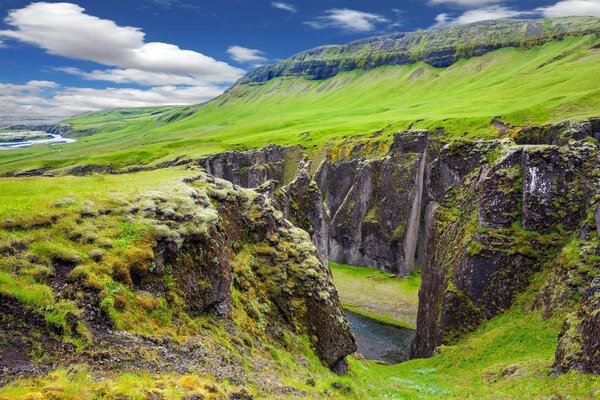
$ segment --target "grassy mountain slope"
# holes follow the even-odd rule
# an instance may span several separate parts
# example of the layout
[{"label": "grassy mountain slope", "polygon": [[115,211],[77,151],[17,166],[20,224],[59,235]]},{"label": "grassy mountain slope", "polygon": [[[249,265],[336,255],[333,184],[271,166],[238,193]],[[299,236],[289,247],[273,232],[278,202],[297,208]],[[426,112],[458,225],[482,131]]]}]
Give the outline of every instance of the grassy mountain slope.
[{"label": "grassy mountain slope", "polygon": [[583,17],[562,18],[539,20],[507,19],[486,21],[437,29],[377,36],[354,41],[344,45],[327,45],[304,51],[274,65],[263,66],[249,73],[241,82],[263,82],[275,77],[286,76],[300,76],[310,79],[323,79],[331,77],[340,72],[358,69],[367,70],[386,65],[406,65],[422,61],[434,67],[447,67],[459,60],[481,55],[494,50],[507,47],[528,48],[573,36],[581,36],[587,34],[596,34],[600,32],[600,22],[597,18]]},{"label": "grassy mountain slope", "polygon": [[235,85],[223,95],[206,105],[167,110],[161,114],[143,113],[134,118],[120,119],[107,112],[87,114],[63,122],[74,125],[83,135],[86,129],[104,128],[94,135],[81,137],[74,144],[4,151],[0,153],[0,173],[44,166],[58,168],[74,164],[111,164],[115,167],[168,160],[178,156],[193,156],[234,148],[258,147],[269,143],[298,144],[317,149],[328,143],[338,142],[347,136],[377,134],[376,140],[386,139],[393,131],[410,127],[432,129],[443,126],[450,136],[498,137],[498,132],[490,122],[499,115],[504,123],[519,126],[537,125],[598,115],[600,108],[600,88],[597,79],[600,73],[600,50],[591,48],[599,42],[597,35],[587,35],[549,43],[529,49],[505,48],[477,57],[461,60],[446,68],[435,68],[423,63],[381,67],[367,71],[356,70],[342,73],[325,80],[307,80],[301,77],[275,78],[263,84],[253,83]]}]

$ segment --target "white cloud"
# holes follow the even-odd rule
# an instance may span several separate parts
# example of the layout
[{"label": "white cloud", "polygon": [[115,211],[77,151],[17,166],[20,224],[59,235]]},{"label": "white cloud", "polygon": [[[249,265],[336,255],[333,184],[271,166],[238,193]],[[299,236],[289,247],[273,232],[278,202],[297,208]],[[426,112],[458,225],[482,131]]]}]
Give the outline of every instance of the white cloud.
[{"label": "white cloud", "polygon": [[466,11],[460,16],[453,18],[447,13],[438,14],[435,18],[436,23],[430,28],[438,28],[448,26],[460,25],[489,20],[507,18],[511,18],[533,14],[530,12],[513,10],[503,6],[493,6],[489,7],[481,8]]},{"label": "white cloud", "polygon": [[[435,18],[436,23],[431,28],[437,28],[447,26],[466,24],[487,20],[531,16],[535,17],[540,16],[550,18],[572,16],[591,16],[600,17],[600,0],[563,0],[553,5],[526,11],[520,11],[498,5],[472,9],[465,12],[457,17],[452,17],[446,13],[438,14]],[[434,3],[450,2],[465,5],[481,3],[493,0],[431,0],[429,4]]]},{"label": "white cloud", "polygon": [[151,72],[134,69],[118,69],[96,70],[89,72],[82,71],[81,69],[72,67],[61,67],[56,69],[60,71],[81,77],[87,80],[92,80],[107,81],[121,84],[134,83],[144,86],[181,85],[189,85],[193,86],[200,85],[205,85],[206,81],[198,79],[192,76],[166,73]]},{"label": "white cloud", "polygon": [[222,88],[213,85],[180,87],[168,85],[153,87],[147,90],[127,88],[110,88],[100,89],[67,87],[62,89],[57,83],[42,81],[32,81],[22,85],[6,84],[0,83],[0,115],[31,116],[66,116],[88,111],[94,111],[108,108],[153,106],[173,104],[191,104],[203,102],[214,98],[223,92]]},{"label": "white cloud", "polygon": [[294,13],[298,12],[297,11],[297,8],[294,6],[290,4],[281,2],[271,2],[272,7],[287,11]]},{"label": "white cloud", "polygon": [[548,18],[570,16],[591,16],[600,17],[600,0],[564,0],[566,1],[561,1],[551,6],[537,8],[536,10],[544,16]]},{"label": "white cloud", "polygon": [[431,5],[448,4],[452,4],[457,5],[463,7],[477,7],[484,6],[489,4],[498,3],[502,2],[504,0],[429,0],[428,4]]},{"label": "white cloud", "polygon": [[145,35],[139,28],[118,26],[115,22],[86,14],[80,6],[70,3],[49,3],[41,2],[31,4],[24,8],[11,11],[5,21],[15,29],[0,31],[0,37],[15,39],[41,47],[51,54],[91,61],[106,65],[124,68],[138,69],[144,71],[191,75],[212,82],[232,82],[242,76],[244,71],[194,51],[180,49],[177,45],[158,42],[144,42]]},{"label": "white cloud", "polygon": [[263,56],[264,52],[260,50],[256,49],[252,49],[246,48],[239,46],[232,46],[227,49],[227,52],[231,57],[234,60],[241,63],[248,63],[259,64],[268,60]]},{"label": "white cloud", "polygon": [[389,20],[381,15],[370,13],[349,9],[332,9],[327,11],[324,16],[321,16],[312,21],[306,21],[305,24],[315,29],[336,28],[352,32],[367,32],[375,29],[377,23],[388,22]]}]

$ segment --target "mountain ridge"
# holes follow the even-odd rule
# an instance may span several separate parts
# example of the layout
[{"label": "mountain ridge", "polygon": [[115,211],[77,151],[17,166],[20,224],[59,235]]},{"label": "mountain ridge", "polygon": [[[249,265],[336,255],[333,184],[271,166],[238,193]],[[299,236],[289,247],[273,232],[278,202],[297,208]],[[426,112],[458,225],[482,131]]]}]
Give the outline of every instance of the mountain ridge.
[{"label": "mountain ridge", "polygon": [[402,32],[356,40],[342,45],[324,45],[300,52],[276,64],[263,66],[251,71],[236,84],[262,83],[280,76],[301,76],[309,80],[318,80],[330,78],[340,73],[357,69],[369,70],[386,65],[406,65],[421,62],[440,68],[448,67],[461,59],[479,56],[498,49],[507,47],[530,48],[551,41],[590,34],[600,34],[600,19],[593,17],[565,17],[550,19],[505,19],[476,22],[471,24],[409,32]]}]

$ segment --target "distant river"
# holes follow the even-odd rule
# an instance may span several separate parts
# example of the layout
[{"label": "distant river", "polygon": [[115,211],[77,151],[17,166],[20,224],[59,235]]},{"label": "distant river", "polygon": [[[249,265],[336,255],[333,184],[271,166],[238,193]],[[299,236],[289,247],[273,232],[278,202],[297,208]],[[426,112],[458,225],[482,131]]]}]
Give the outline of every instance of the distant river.
[{"label": "distant river", "polygon": [[366,359],[383,361],[391,364],[395,364],[409,360],[411,342],[415,335],[415,331],[380,322],[346,310],[346,314],[352,327],[358,346],[358,353],[362,354]]},{"label": "distant river", "polygon": [[75,142],[75,139],[65,138],[60,135],[56,134],[50,134],[48,139],[25,140],[21,141],[5,142],[0,143],[0,150],[11,149],[16,149],[29,147],[33,145],[48,144],[57,144],[70,143]]}]

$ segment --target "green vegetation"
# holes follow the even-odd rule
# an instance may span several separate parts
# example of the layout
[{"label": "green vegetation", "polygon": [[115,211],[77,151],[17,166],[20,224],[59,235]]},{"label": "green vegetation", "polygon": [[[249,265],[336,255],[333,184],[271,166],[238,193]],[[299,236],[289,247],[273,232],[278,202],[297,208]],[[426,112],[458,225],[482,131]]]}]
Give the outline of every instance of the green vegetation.
[{"label": "green vegetation", "polygon": [[[302,78],[276,78],[264,84],[237,85],[222,96],[198,109],[191,107],[154,110],[150,112],[131,111],[135,116],[123,117],[123,111],[85,114],[63,122],[74,125],[76,131],[89,129],[90,136],[79,136],[76,143],[4,151],[0,153],[0,173],[42,166],[60,168],[73,164],[111,164],[116,168],[143,163],[154,163],[182,156],[197,156],[226,149],[258,147],[271,143],[305,145],[310,156],[315,156],[324,145],[336,143],[346,137],[371,135],[379,132],[372,141],[387,140],[395,130],[411,127],[430,129],[444,127],[451,137],[498,137],[498,129],[490,123],[499,115],[503,123],[518,126],[542,125],[569,119],[580,119],[597,115],[600,104],[600,89],[597,84],[597,77],[600,72],[600,50],[589,50],[599,39],[590,35],[553,42],[527,50],[506,48],[478,57],[462,60],[448,68],[440,69],[421,63],[403,66],[387,66],[364,72],[356,70],[342,73],[325,81],[309,81]],[[162,121],[160,128],[154,120]]]},{"label": "green vegetation", "polygon": [[[56,344],[41,342],[28,355],[34,363],[45,361],[44,347],[71,345],[91,352],[92,335],[82,322],[82,304],[91,306],[125,336],[137,334],[137,345],[152,337],[148,358],[160,357],[169,342],[205,350],[205,358],[189,372],[153,374],[136,365],[130,370],[97,371],[79,361],[41,376],[19,379],[0,389],[0,400],[160,398],[242,398],[249,392],[257,398],[434,399],[479,399],[600,398],[600,377],[573,372],[555,377],[552,366],[562,322],[574,311],[585,287],[597,276],[600,264],[595,237],[592,242],[577,240],[559,226],[546,236],[524,230],[517,221],[509,228],[493,230],[479,228],[474,192],[467,183],[479,176],[480,166],[465,178],[465,186],[447,191],[447,203],[437,210],[438,258],[452,268],[463,254],[483,256],[492,250],[507,257],[517,255],[544,265],[521,274],[526,279],[510,309],[489,320],[482,317],[461,321],[463,331],[446,333],[446,343],[434,357],[390,366],[351,356],[349,374],[341,378],[328,370],[314,352],[315,332],[303,331],[302,318],[311,319],[320,303],[308,304],[293,291],[314,289],[317,277],[329,283],[306,235],[295,228],[288,238],[278,229],[276,239],[252,243],[248,226],[263,230],[262,209],[254,208],[245,216],[234,216],[244,204],[252,204],[252,191],[236,199],[226,187],[177,186],[197,171],[168,168],[133,174],[0,179],[0,300],[18,310],[5,329],[0,329],[0,347],[51,338]],[[590,49],[599,39],[590,35],[520,49],[506,48],[441,69],[419,64],[345,72],[322,82],[295,77],[277,78],[263,84],[239,84],[208,105],[113,110],[83,114],[64,122],[71,125],[75,143],[0,152],[0,173],[39,167],[58,169],[75,164],[111,165],[117,169],[133,165],[154,164],[180,156],[196,156],[232,148],[244,149],[272,143],[304,145],[310,157],[318,159],[328,150],[338,159],[346,159],[356,138],[368,139],[367,150],[383,154],[391,134],[398,129],[444,127],[453,155],[468,150],[468,138],[498,138],[497,116],[517,135],[521,127],[596,116],[600,107],[600,51]],[[400,280],[383,271],[330,263],[330,270],[346,309],[395,325],[415,328],[420,273]],[[183,281],[195,290],[211,283],[198,269],[212,270],[225,265],[221,275],[232,274],[230,319],[220,320],[206,314],[190,312],[185,297],[195,295],[173,289]],[[201,242],[188,244],[174,263],[190,276],[177,275],[175,264],[156,265],[157,237],[179,240],[188,233]],[[197,245],[231,233],[231,261],[227,250]],[[222,379],[219,362],[239,372],[234,382]],[[291,310],[279,324],[268,324],[272,309]],[[332,290],[313,293],[312,299],[337,302]],[[219,202],[236,204],[225,218],[215,211]],[[379,219],[376,208],[370,208],[364,220],[376,223]],[[156,293],[137,288],[133,282],[155,285]],[[487,153],[487,161],[496,162],[502,154],[499,150]],[[506,170],[506,178],[517,187],[523,183]],[[447,292],[457,291],[449,273]],[[458,303],[466,312],[474,303]],[[286,323],[296,326],[294,330],[279,329]],[[208,237],[208,225],[214,223],[213,237]],[[292,155],[285,163],[295,163],[298,157]],[[205,299],[192,297],[194,304]]]},{"label": "green vegetation", "polygon": [[[302,340],[295,350],[301,353],[290,353],[290,349],[272,348],[264,357],[270,357],[273,350],[278,353],[280,360],[271,360],[275,372],[285,377],[285,385],[303,391],[298,394],[288,393],[291,397],[307,399],[335,398],[346,399],[486,399],[597,398],[600,377],[573,372],[554,377],[551,368],[557,343],[557,337],[564,315],[560,314],[545,320],[538,311],[523,311],[535,294],[535,284],[508,313],[484,323],[476,332],[470,334],[454,346],[441,346],[439,354],[429,359],[415,360],[392,366],[383,365],[360,359],[351,359],[351,372],[346,377],[338,377],[321,365]],[[97,379],[90,379],[90,371],[79,367],[67,369],[60,369],[44,377],[20,380],[0,390],[0,399],[29,399],[48,398],[51,392],[55,399],[115,399],[124,396],[143,399],[150,395],[161,395],[171,399],[182,399],[198,391],[205,394],[207,398],[236,390],[235,386],[215,379],[209,375],[187,375],[165,374],[156,377],[142,372],[110,375]],[[251,384],[245,387],[257,397],[269,399],[281,398],[281,394],[264,394]],[[349,387],[351,391],[332,389],[333,382]],[[300,354],[307,359],[308,364],[293,363]],[[315,386],[307,384],[307,379],[314,379]],[[540,275],[536,280],[539,284],[546,276]]]},{"label": "green vegetation", "polygon": [[416,272],[403,279],[397,278],[393,275],[373,268],[351,266],[329,262],[330,268],[332,272],[335,284],[344,307],[353,312],[388,323],[409,328],[415,330],[418,299],[418,293],[421,281],[420,273]]}]

